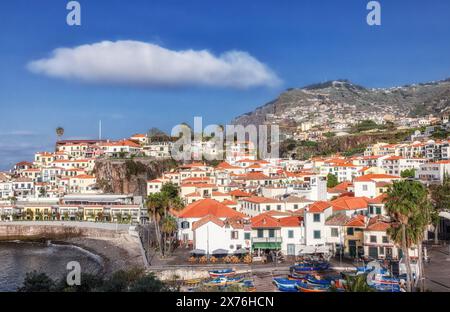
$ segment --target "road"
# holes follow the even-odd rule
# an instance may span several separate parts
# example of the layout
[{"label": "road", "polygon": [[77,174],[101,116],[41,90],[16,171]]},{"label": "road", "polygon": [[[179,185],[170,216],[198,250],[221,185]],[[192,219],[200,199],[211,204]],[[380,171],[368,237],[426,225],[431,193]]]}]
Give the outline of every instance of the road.
[{"label": "road", "polygon": [[434,292],[450,292],[450,260],[449,247],[447,246],[445,247],[436,247],[429,250],[429,253],[431,258],[431,262],[425,265],[426,289],[430,290]]}]

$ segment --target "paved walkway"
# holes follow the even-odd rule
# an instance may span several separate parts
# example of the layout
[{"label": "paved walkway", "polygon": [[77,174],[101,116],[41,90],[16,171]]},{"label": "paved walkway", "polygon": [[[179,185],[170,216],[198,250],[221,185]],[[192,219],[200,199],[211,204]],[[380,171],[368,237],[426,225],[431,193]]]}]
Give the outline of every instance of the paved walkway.
[{"label": "paved walkway", "polygon": [[434,292],[450,292],[450,260],[449,247],[448,246],[444,247],[435,247],[429,250],[429,252],[431,259],[430,263],[425,264],[426,288]]}]

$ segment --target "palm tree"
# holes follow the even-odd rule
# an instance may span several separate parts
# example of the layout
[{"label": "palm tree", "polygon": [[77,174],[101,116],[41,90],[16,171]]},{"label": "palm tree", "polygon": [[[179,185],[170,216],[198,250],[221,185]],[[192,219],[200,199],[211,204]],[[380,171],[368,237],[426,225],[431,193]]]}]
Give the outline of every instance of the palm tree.
[{"label": "palm tree", "polygon": [[430,195],[431,201],[435,210],[434,221],[435,228],[434,239],[435,244],[439,244],[439,237],[438,239],[439,231],[439,213],[445,210],[450,209],[450,176],[445,176],[442,184],[438,184],[430,186]]},{"label": "palm tree", "polygon": [[[165,248],[167,236],[167,232],[164,233],[161,229],[165,221],[170,223],[173,221],[167,221],[170,217],[168,213],[170,209],[181,210],[184,206],[184,205],[180,197],[178,196],[179,192],[179,188],[175,185],[171,183],[167,183],[162,186],[161,192],[149,195],[147,199],[146,204],[149,214],[152,218],[154,225],[156,238],[159,249],[162,256],[164,256],[165,252]],[[171,232],[172,233],[176,231],[176,229]],[[172,239],[170,237],[170,242]],[[172,227],[172,223],[170,227]],[[175,226],[176,228],[176,221]]]},{"label": "palm tree", "polygon": [[362,275],[352,276],[347,276],[346,279],[346,286],[345,291],[348,292],[372,292],[375,290],[367,284],[367,274],[360,274]]},{"label": "palm tree", "polygon": [[409,252],[410,247],[414,245],[421,249],[421,244],[424,232],[429,220],[428,214],[427,191],[425,187],[417,181],[404,180],[395,182],[389,189],[387,193],[386,206],[386,210],[392,221],[393,226],[390,228],[388,233],[396,244],[401,246],[403,252],[407,274],[407,289],[410,293],[412,289],[412,277],[411,262]]},{"label": "palm tree", "polygon": [[57,127],[56,130],[56,134],[58,138],[58,140],[59,142],[62,136],[63,136],[65,131],[64,128],[60,127]]},{"label": "palm tree", "polygon": [[171,252],[171,247],[173,243],[174,233],[176,232],[177,228],[177,222],[175,218],[169,215],[165,217],[162,219],[161,230],[164,235],[164,241],[166,246],[167,244],[167,251],[169,255]]}]

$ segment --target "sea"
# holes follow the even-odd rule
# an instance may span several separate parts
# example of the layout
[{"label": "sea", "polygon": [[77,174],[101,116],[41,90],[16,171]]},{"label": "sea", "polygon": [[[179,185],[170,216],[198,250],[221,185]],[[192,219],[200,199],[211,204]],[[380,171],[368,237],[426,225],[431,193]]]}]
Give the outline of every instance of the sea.
[{"label": "sea", "polygon": [[69,271],[67,267],[68,262],[76,261],[80,264],[81,272],[95,274],[100,273],[103,269],[103,263],[102,258],[92,253],[77,246],[53,243],[49,241],[45,242],[31,242],[14,241],[10,242],[0,242],[0,292],[13,292],[22,286],[24,280],[27,272],[37,271],[45,273],[53,279],[65,279]]}]

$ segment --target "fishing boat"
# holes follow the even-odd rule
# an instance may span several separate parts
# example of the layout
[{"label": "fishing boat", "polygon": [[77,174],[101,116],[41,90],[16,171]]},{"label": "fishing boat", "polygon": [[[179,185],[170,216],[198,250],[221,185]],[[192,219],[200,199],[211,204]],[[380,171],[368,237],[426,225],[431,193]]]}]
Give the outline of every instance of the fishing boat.
[{"label": "fishing boat", "polygon": [[224,286],[236,284],[241,282],[245,279],[244,278],[239,276],[237,277],[219,277],[204,283],[204,285],[209,286]]},{"label": "fishing boat", "polygon": [[297,281],[296,285],[297,289],[301,292],[325,292],[329,291],[329,286],[323,285],[319,285],[305,282]]},{"label": "fishing boat", "polygon": [[291,267],[291,270],[297,273],[305,272],[320,271],[324,271],[329,269],[329,263],[323,262],[319,262],[321,263],[300,263],[295,265]]},{"label": "fishing boat", "polygon": [[213,270],[208,272],[211,278],[226,277],[230,277],[235,275],[237,273],[232,269],[223,269],[221,270]]},{"label": "fishing boat", "polygon": [[305,280],[312,284],[319,285],[330,286],[331,284],[331,280],[325,279],[323,279],[318,276],[315,276],[308,274],[305,276]]},{"label": "fishing boat", "polygon": [[280,291],[287,292],[297,292],[297,286],[296,288],[297,281],[284,278],[275,278],[274,277],[273,282],[277,287]]}]

